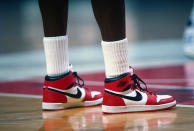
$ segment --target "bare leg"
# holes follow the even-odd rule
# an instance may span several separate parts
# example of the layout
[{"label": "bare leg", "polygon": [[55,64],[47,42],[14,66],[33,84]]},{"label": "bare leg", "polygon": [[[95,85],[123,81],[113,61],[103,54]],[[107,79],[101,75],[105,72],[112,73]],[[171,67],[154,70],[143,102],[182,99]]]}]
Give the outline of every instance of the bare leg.
[{"label": "bare leg", "polygon": [[39,5],[41,12],[43,23],[44,29],[44,33],[46,37],[57,36],[61,36],[66,35],[67,26],[68,12],[68,0],[39,0]]},{"label": "bare leg", "polygon": [[100,29],[103,41],[114,41],[123,39],[126,37],[125,24],[125,4],[124,0],[91,0],[94,14]]}]

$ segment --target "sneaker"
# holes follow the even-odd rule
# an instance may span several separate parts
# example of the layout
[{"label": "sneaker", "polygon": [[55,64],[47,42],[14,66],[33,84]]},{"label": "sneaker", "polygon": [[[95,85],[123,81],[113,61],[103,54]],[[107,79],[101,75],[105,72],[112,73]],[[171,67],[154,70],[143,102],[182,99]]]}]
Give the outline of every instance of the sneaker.
[{"label": "sneaker", "polygon": [[76,72],[70,72],[72,71],[60,76],[47,76],[45,77],[45,81],[43,89],[43,96],[42,109],[45,110],[55,110],[68,108],[86,106],[91,106],[98,105],[102,103],[102,94],[99,92],[95,91],[91,91],[86,88],[83,88],[84,84],[84,81],[78,76]]},{"label": "sneaker", "polygon": [[105,113],[117,113],[132,112],[153,111],[167,109],[171,108],[175,106],[176,106],[176,101],[172,96],[168,95],[157,95],[147,90],[147,86],[145,89],[140,86],[140,82],[141,82],[146,85],[136,74],[130,73],[126,73],[124,74],[119,76],[115,78],[106,78],[105,81],[105,92],[103,97],[103,101],[102,110]]}]

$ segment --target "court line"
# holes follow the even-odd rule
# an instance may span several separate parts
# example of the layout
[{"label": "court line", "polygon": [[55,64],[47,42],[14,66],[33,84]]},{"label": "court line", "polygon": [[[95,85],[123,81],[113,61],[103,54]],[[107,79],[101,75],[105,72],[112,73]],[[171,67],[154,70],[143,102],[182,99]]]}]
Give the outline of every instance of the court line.
[{"label": "court line", "polygon": [[184,82],[193,81],[193,79],[187,79],[181,78],[183,79],[179,78],[181,79],[172,79],[168,78],[170,79],[144,79],[145,82],[149,82],[162,83],[177,83]]},{"label": "court line", "polygon": [[31,98],[41,98],[43,97],[39,95],[35,95],[21,94],[7,93],[0,93],[0,96],[5,96],[14,97],[18,97]]},{"label": "court line", "polygon": [[179,107],[183,107],[194,108],[194,105],[188,105],[178,104],[175,106]]},{"label": "court line", "polygon": [[190,90],[194,90],[194,86],[184,86],[170,85],[160,85],[148,84],[148,86],[147,84],[148,88],[152,88],[163,89],[179,89]]}]

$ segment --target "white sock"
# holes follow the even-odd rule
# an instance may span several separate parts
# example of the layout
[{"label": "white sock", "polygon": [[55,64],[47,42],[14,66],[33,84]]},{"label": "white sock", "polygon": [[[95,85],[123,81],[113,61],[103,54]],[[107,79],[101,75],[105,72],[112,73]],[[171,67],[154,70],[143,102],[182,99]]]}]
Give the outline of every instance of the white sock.
[{"label": "white sock", "polygon": [[125,73],[129,72],[128,55],[128,41],[126,37],[125,39],[117,41],[113,41],[109,42],[103,41],[101,43],[103,51],[104,59],[105,66],[106,78],[109,78],[116,77],[124,73]]},{"label": "white sock", "polygon": [[69,62],[68,45],[68,37],[66,36],[57,36],[55,37],[44,37],[43,41],[44,45],[45,54],[46,60],[47,74],[50,76],[55,76],[60,75],[69,71]]}]

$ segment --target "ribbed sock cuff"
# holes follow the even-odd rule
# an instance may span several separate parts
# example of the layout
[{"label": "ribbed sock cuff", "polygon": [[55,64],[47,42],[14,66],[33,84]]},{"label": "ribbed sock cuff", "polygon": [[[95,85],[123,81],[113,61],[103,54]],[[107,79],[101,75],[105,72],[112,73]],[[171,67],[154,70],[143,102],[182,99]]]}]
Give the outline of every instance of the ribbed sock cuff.
[{"label": "ribbed sock cuff", "polygon": [[55,76],[60,75],[64,73],[69,71],[69,61],[68,44],[68,37],[66,36],[58,36],[56,37],[44,37],[43,39],[45,54],[46,59],[47,73],[50,76]]},{"label": "ribbed sock cuff", "polygon": [[128,54],[128,42],[127,38],[126,38],[122,40],[109,42],[103,41],[101,43],[103,51],[105,67],[106,77],[109,78],[118,76],[124,73],[129,72]]}]

